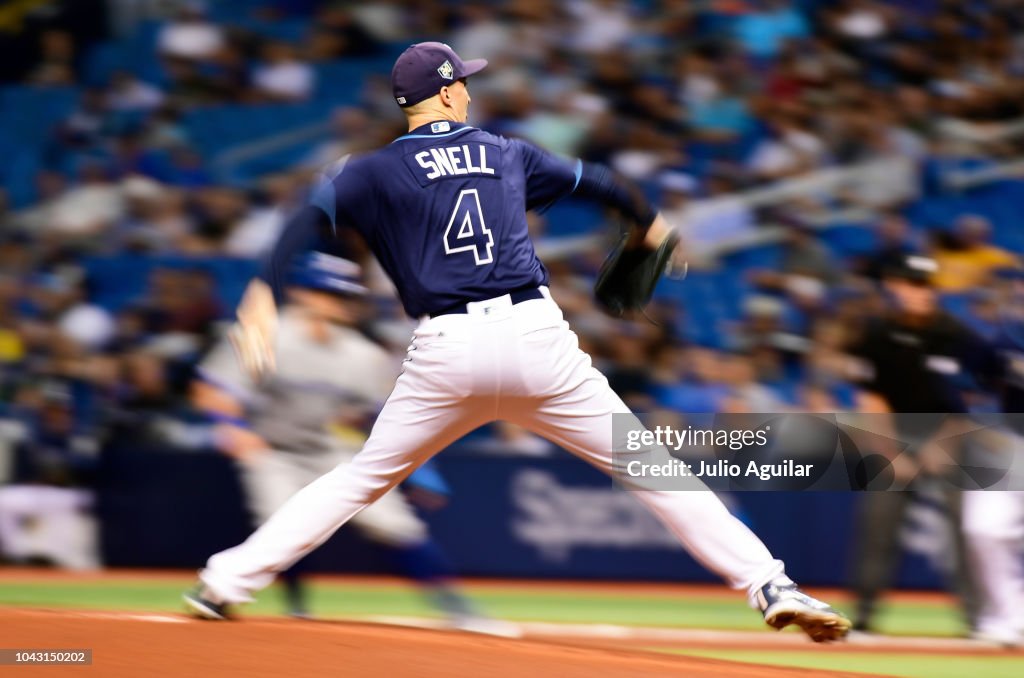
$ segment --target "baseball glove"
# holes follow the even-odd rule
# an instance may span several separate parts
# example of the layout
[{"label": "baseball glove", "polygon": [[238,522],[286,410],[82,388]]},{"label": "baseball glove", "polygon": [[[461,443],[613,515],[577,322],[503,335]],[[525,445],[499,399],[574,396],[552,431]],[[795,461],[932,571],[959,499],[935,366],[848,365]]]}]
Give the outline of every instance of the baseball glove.
[{"label": "baseball glove", "polygon": [[642,247],[627,247],[631,234],[626,233],[602,265],[597,277],[594,292],[597,303],[602,310],[612,316],[621,317],[629,311],[643,311],[651,298],[656,284],[669,265],[674,250],[680,239],[672,232],[655,251]]}]

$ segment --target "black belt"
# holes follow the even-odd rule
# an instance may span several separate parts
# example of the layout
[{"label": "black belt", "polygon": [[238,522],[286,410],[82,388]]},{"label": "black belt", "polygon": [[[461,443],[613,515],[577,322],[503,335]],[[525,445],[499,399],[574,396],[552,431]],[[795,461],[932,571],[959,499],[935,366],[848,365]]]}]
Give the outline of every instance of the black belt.
[{"label": "black belt", "polygon": [[[508,295],[512,304],[517,304],[528,300],[541,299],[545,298],[542,292],[536,287],[529,287],[511,291]],[[464,314],[468,313],[468,307],[466,302],[461,302],[432,313],[428,315],[433,318],[443,315],[454,314]]]}]

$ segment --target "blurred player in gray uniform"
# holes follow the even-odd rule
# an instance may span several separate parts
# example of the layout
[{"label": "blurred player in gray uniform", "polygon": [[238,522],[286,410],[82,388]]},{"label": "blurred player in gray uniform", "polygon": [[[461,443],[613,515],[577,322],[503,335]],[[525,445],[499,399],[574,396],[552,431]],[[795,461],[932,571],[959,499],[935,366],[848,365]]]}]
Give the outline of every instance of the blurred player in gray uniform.
[{"label": "blurred player in gray uniform", "polygon": [[[250,512],[256,524],[262,524],[295,493],[336,466],[350,462],[365,441],[365,432],[392,389],[397,364],[386,351],[354,328],[359,312],[355,299],[368,291],[360,283],[360,266],[347,260],[316,252],[306,255],[290,277],[287,306],[283,309],[278,340],[279,370],[256,383],[240,367],[228,340],[221,341],[198,367],[199,378],[193,386],[193,402],[213,419],[215,445],[236,461]],[[391,490],[353,519],[352,523],[373,541],[389,548],[402,572],[424,586],[433,603],[442,609],[455,627],[495,632],[503,624],[477,615],[468,601],[451,585],[451,573],[423,523],[398,489]],[[291,614],[304,617],[307,609],[296,569],[284,572]],[[428,466],[424,475],[410,477],[409,482],[429,490],[444,492],[436,475]]]}]

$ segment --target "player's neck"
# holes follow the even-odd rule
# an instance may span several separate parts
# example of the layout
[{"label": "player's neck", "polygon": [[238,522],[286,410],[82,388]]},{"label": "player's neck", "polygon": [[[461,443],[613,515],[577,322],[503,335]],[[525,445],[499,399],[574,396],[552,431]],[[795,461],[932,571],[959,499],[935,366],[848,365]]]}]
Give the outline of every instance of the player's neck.
[{"label": "player's neck", "polygon": [[453,114],[440,111],[425,111],[425,112],[408,117],[408,131],[410,132],[424,125],[441,121],[447,121],[457,123],[465,122],[457,119]]}]

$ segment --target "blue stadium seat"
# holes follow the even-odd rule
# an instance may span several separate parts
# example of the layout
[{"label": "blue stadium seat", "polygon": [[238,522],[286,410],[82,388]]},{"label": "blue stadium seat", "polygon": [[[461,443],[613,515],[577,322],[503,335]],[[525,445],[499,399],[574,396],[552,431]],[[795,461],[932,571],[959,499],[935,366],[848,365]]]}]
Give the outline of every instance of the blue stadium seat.
[{"label": "blue stadium seat", "polygon": [[741,249],[722,257],[722,264],[731,270],[738,271],[745,271],[756,269],[774,268],[778,266],[782,251],[781,245],[776,244],[763,244]]},{"label": "blue stadium seat", "polygon": [[969,318],[970,308],[971,299],[969,294],[958,294],[948,293],[942,295],[940,301],[942,308],[951,314],[961,319]]},{"label": "blue stadium seat", "polygon": [[335,105],[352,105],[357,103],[365,85],[366,79],[373,74],[384,75],[389,74],[394,60],[391,56],[353,59],[345,59],[337,61],[314,64],[317,77],[315,98],[328,101]]},{"label": "blue stadium seat", "polygon": [[832,250],[838,256],[844,259],[864,255],[872,252],[877,245],[877,237],[872,229],[860,224],[844,224],[835,226],[821,233],[821,238]]},{"label": "blue stadium seat", "polygon": [[214,277],[223,308],[232,309],[238,304],[248,282],[257,271],[257,263],[253,261],[223,257],[196,258],[181,256],[126,256],[90,257],[84,261],[95,303],[115,312],[143,298],[146,292],[151,271],[158,268],[199,268],[208,272]]},{"label": "blue stadium seat", "polygon": [[21,144],[42,147],[50,137],[54,126],[66,118],[76,106],[80,93],[75,87],[41,87],[24,85],[0,88],[0,123],[12,139],[17,139]]}]

